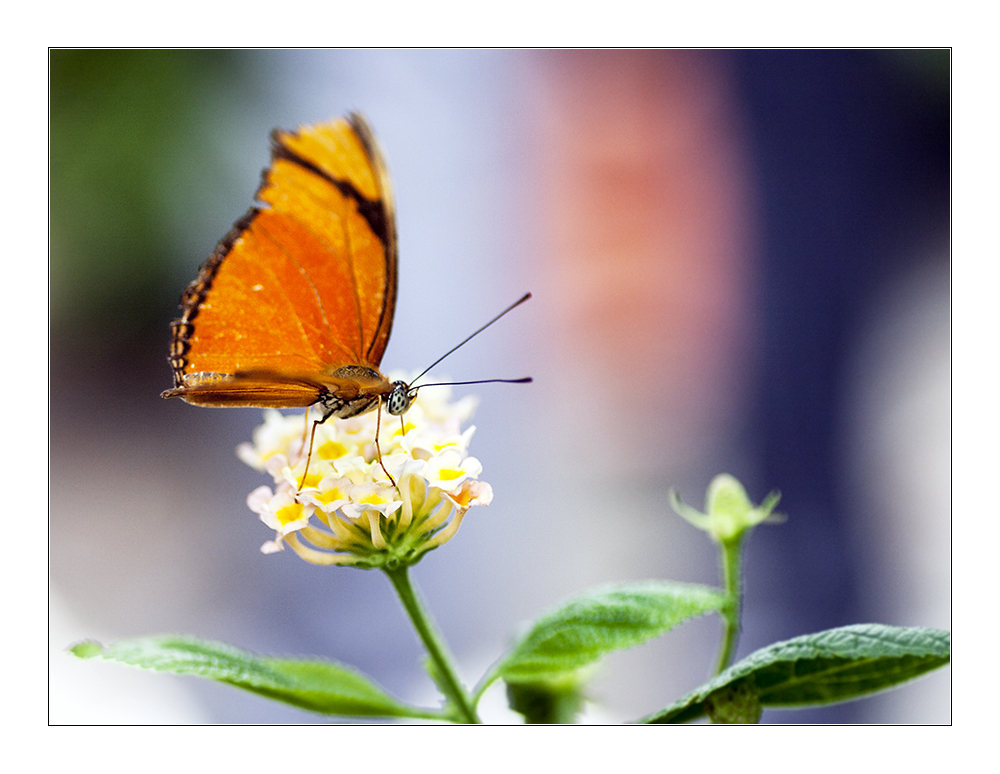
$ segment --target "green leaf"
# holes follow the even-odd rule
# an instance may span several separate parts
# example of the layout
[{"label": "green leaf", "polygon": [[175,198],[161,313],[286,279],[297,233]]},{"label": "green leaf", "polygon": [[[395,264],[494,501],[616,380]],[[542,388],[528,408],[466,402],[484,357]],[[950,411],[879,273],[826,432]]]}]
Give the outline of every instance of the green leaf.
[{"label": "green leaf", "polygon": [[595,590],[566,603],[540,618],[495,669],[494,674],[509,682],[531,683],[543,680],[559,680],[567,673],[598,660],[610,652],[635,646],[660,635],[687,619],[722,609],[727,600],[720,591],[707,586],[659,581],[641,583],[616,585]]},{"label": "green leaf", "polygon": [[80,658],[100,658],[156,671],[203,677],[227,683],[267,697],[319,713],[359,717],[438,717],[439,713],[407,706],[391,696],[361,673],[337,662],[315,659],[282,658],[259,656],[224,644],[186,636],[169,635],[120,641],[106,647],[91,641],[80,643],[69,649]]},{"label": "green leaf", "polygon": [[885,690],[929,672],[950,662],[950,636],[948,632],[934,629],[896,627],[877,624],[858,624],[794,638],[757,651],[670,706],[640,721],[644,723],[683,723],[702,717],[737,683],[741,689],[754,689],[762,707],[798,707],[831,704],[854,700],[866,695]]}]

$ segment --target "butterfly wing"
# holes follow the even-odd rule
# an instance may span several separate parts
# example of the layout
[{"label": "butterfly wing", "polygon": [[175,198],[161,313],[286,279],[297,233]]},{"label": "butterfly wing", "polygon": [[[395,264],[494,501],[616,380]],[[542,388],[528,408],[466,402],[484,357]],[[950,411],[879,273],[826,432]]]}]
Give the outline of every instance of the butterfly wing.
[{"label": "butterfly wing", "polygon": [[273,134],[272,161],[256,197],[264,206],[253,208],[225,237],[181,298],[182,316],[172,324],[171,358],[175,385],[163,397],[180,397],[197,405],[294,407],[314,404],[324,388],[342,387],[328,377],[347,365],[378,367],[390,335],[396,298],[397,258],[394,208],[387,168],[365,119],[354,114],[347,119]]}]

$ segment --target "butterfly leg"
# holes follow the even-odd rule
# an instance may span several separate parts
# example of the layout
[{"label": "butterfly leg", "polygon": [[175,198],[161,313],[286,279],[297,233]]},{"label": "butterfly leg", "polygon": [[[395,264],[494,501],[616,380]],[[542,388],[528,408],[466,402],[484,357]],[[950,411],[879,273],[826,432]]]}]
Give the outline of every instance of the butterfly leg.
[{"label": "butterfly leg", "polygon": [[[309,444],[305,467],[302,478],[299,483],[296,493],[297,494],[301,492],[308,474],[311,459],[316,429],[318,425],[323,423],[324,419],[313,420],[312,429],[309,439]],[[308,408],[306,412],[306,417],[308,417]]]},{"label": "butterfly leg", "polygon": [[398,489],[398,485],[386,468],[382,459],[379,441],[381,412],[382,399],[380,395],[377,408],[377,418],[375,438],[375,442],[379,463],[385,473],[394,487]]},{"label": "butterfly leg", "polygon": [[300,445],[300,454],[301,452],[301,448],[305,447],[306,438],[309,431],[309,422],[310,406],[305,407],[304,420],[304,427],[302,439]]}]

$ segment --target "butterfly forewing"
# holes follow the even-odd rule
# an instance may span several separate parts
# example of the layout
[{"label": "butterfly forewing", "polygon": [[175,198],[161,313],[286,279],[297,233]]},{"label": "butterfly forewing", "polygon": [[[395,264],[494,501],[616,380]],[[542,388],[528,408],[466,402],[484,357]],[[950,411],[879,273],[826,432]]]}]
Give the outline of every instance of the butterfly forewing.
[{"label": "butterfly forewing", "polygon": [[[277,150],[274,172],[287,169],[281,162],[285,157],[293,168],[312,170],[314,174],[306,185],[320,208],[337,213],[341,200],[349,204],[353,217],[348,219],[346,229],[337,228],[330,238],[347,240],[346,248],[335,251],[352,277],[350,286],[355,292],[360,347],[357,361],[377,366],[380,362],[390,335],[396,299],[397,277],[397,246],[393,197],[386,165],[371,130],[360,116],[352,115],[350,121],[314,127],[312,131],[292,134],[276,133]],[[315,185],[316,181],[324,181],[329,184],[323,189]],[[314,218],[309,223],[322,223],[322,219]],[[306,181],[300,175],[296,181]]]}]

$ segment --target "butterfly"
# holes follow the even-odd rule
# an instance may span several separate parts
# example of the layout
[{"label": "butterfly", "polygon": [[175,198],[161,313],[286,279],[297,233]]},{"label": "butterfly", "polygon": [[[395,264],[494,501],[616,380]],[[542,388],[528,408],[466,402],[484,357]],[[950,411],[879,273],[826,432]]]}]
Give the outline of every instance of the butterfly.
[{"label": "butterfly", "polygon": [[[417,388],[402,381],[390,381],[378,370],[392,329],[398,282],[398,260],[394,202],[388,170],[373,133],[363,116],[355,113],[339,120],[272,133],[272,159],[256,195],[256,204],[222,240],[181,297],[181,316],[172,322],[169,360],[175,385],[161,394],[199,406],[288,408],[318,406],[322,414],[312,428],[332,417],[349,418],[383,406],[392,415],[403,415],[415,397]],[[528,297],[528,293],[481,330]],[[489,381],[525,382],[531,379]]]}]

